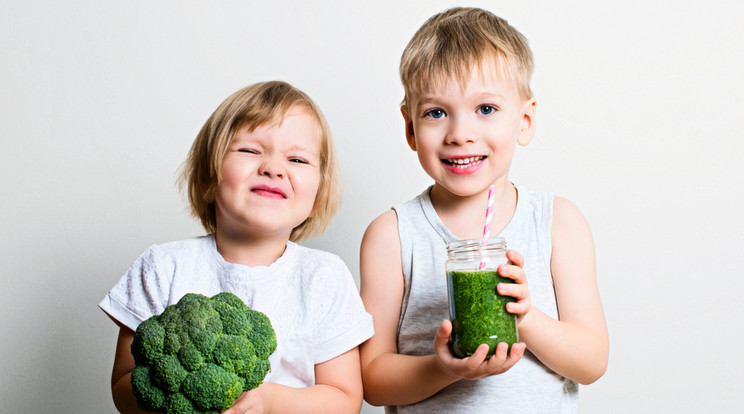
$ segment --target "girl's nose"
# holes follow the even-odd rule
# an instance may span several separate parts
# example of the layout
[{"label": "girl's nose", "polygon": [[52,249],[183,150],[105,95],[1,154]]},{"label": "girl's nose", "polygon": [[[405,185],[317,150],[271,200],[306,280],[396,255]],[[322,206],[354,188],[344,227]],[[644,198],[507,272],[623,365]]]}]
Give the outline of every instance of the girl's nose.
[{"label": "girl's nose", "polygon": [[259,175],[265,176],[273,178],[277,178],[282,179],[287,175],[280,161],[271,158],[264,159],[259,168]]}]

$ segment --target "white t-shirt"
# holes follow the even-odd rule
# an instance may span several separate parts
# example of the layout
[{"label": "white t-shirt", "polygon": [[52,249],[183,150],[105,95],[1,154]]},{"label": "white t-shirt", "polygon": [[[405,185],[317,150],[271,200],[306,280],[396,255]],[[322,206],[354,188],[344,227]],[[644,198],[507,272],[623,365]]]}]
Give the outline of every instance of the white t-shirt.
[{"label": "white t-shirt", "polygon": [[283,255],[269,266],[248,266],[226,262],[217,251],[214,235],[150,246],[134,263],[128,271],[99,304],[104,311],[117,321],[133,330],[144,320],[163,311],[168,306],[176,303],[187,293],[199,293],[210,297],[221,292],[231,292],[238,296],[252,309],[260,311],[268,316],[276,333],[277,349],[270,357],[271,371],[264,380],[294,387],[314,386],[314,365],[327,361],[355,347],[374,335],[372,318],[365,310],[348,268],[338,256],[289,242]]}]

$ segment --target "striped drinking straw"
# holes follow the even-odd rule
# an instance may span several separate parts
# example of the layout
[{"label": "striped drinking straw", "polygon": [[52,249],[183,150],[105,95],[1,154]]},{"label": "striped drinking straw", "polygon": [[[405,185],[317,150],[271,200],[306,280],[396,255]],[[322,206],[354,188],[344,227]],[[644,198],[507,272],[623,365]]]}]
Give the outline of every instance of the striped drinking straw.
[{"label": "striped drinking straw", "polygon": [[[486,212],[485,222],[483,234],[482,245],[485,246],[490,236],[490,224],[492,216],[492,212],[494,203],[494,198],[495,186],[491,185],[489,189],[487,205]],[[485,253],[482,252],[483,259],[481,261],[479,265],[479,270],[483,270],[486,266],[485,259]]]}]

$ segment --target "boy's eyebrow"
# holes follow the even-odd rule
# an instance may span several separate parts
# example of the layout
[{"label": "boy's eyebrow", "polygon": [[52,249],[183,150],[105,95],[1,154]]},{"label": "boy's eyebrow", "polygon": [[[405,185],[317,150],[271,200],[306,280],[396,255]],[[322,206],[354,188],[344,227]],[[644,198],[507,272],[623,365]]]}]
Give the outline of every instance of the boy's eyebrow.
[{"label": "boy's eyebrow", "polygon": [[[507,99],[503,94],[495,92],[489,92],[485,91],[472,94],[467,97],[470,99],[482,100],[493,99],[505,100]],[[416,101],[418,105],[423,105],[438,102],[436,95],[432,94],[428,95],[422,93]]]},{"label": "boy's eyebrow", "polygon": [[503,95],[503,94],[491,92],[481,92],[479,93],[473,94],[473,97],[477,99],[490,99],[497,98],[503,100],[507,98]]},{"label": "boy's eyebrow", "polygon": [[436,98],[432,96],[426,97],[428,96],[419,96],[419,97],[416,101],[418,105],[425,104],[434,103],[436,102]]}]

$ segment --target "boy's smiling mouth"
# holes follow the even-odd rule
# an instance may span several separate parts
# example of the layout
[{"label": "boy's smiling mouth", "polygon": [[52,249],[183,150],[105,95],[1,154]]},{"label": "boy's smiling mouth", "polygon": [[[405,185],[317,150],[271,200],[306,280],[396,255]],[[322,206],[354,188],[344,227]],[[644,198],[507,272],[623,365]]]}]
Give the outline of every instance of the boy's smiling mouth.
[{"label": "boy's smiling mouth", "polygon": [[452,158],[442,159],[441,161],[448,166],[464,170],[475,166],[481,163],[486,157],[484,156],[469,156],[471,157]]}]

